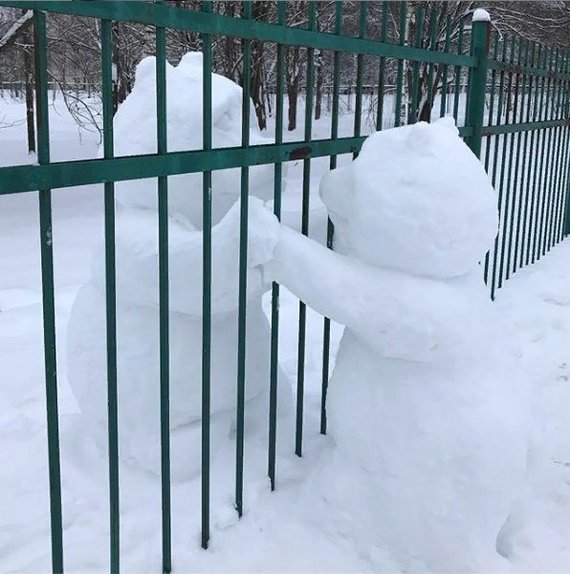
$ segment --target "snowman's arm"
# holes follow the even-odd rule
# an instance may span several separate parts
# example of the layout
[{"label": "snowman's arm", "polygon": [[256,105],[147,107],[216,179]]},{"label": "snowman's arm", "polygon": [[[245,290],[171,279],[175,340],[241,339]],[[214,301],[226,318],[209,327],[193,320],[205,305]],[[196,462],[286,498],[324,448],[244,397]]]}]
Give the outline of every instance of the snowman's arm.
[{"label": "snowman's arm", "polygon": [[320,313],[350,328],[364,341],[377,348],[385,356],[410,360],[431,361],[457,343],[458,324],[468,302],[460,290],[442,282],[369,266],[329,250],[312,240],[281,225],[279,240],[273,259],[264,266],[266,278],[282,284],[308,305]]}]

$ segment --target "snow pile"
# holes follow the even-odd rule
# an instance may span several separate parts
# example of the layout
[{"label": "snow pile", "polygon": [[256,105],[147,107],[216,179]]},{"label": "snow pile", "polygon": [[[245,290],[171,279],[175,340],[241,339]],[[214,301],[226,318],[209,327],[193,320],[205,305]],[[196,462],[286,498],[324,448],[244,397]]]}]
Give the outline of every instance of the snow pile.
[{"label": "snow pile", "polygon": [[507,564],[495,551],[496,539],[516,496],[521,493],[526,455],[526,390],[519,385],[512,356],[495,334],[501,327],[493,311],[478,263],[492,242],[497,229],[496,196],[479,162],[461,140],[451,120],[444,119],[431,125],[422,123],[375,134],[367,139],[359,156],[350,166],[333,171],[322,180],[321,194],[336,229],[336,245],[345,255],[337,254],[283,227],[274,257],[265,267],[268,277],[278,281],[319,312],[345,325],[328,394],[329,432],[337,444],[306,492],[311,501],[320,490],[320,512],[333,512],[329,527],[352,539],[372,560],[375,553],[388,551],[405,571],[496,571]]},{"label": "snow pile", "polygon": [[[116,237],[119,417],[121,456],[158,473],[160,466],[159,417],[158,256],[156,180],[119,183],[117,193],[120,206]],[[188,478],[199,472],[201,435],[202,292],[202,174],[192,174],[169,179],[170,364],[172,468],[175,478]],[[224,442],[229,440],[236,406],[239,225],[239,178],[231,169],[213,176],[213,192],[216,224],[212,232],[212,366],[211,397],[213,458]],[[270,336],[268,322],[262,310],[261,297],[270,284],[263,280],[260,265],[271,257],[278,237],[270,213],[261,202],[272,190],[272,167],[251,169],[250,200],[248,271],[247,364],[248,433],[252,436],[266,425],[266,396],[269,378]],[[105,267],[103,247],[95,256],[92,277],[79,292],[70,317],[68,345],[69,379],[85,420],[98,442],[104,447],[107,421],[105,339]],[[187,54],[177,67],[168,66],[167,78],[169,150],[194,149],[202,146],[201,58],[196,54]],[[152,153],[156,143],[154,58],[146,58],[138,68],[134,90],[117,112],[115,127],[116,150],[120,154]],[[224,78],[213,74],[213,104],[214,144],[238,146],[241,136],[241,88]],[[282,407],[287,409],[287,388],[282,384]],[[252,129],[252,142],[260,140],[259,132]]]}]

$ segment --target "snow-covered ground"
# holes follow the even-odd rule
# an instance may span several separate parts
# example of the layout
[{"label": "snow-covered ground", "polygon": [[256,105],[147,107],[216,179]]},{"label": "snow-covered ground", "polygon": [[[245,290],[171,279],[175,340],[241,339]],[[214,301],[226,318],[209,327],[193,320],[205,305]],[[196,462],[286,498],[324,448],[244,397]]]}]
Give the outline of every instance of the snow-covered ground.
[{"label": "snow-covered ground", "polygon": [[[322,317],[308,312],[305,447],[302,460],[283,451],[278,460],[278,489],[271,494],[265,475],[265,453],[260,449],[246,453],[245,515],[239,523],[233,509],[233,451],[218,459],[213,466],[212,541],[209,551],[199,549],[199,486],[196,480],[173,485],[173,560],[176,571],[297,572],[393,572],[399,570],[382,549],[368,556],[361,555],[348,535],[305,504],[308,476],[331,447],[331,440],[318,434],[318,418],[322,340]],[[0,573],[49,571],[49,519],[41,315],[41,287],[36,193],[0,197]],[[513,536],[516,557],[515,572],[570,572],[570,421],[567,414],[570,403],[570,358],[567,346],[570,320],[570,243],[558,246],[536,265],[518,272],[500,292],[495,304],[505,320],[506,335],[516,341],[522,375],[533,384],[535,425],[532,468],[523,505],[524,527]],[[66,377],[66,328],[71,306],[78,289],[89,277],[92,251],[103,237],[103,186],[94,185],[53,191],[55,267],[66,569],[70,572],[104,572],[108,567],[107,467],[104,459],[93,450],[81,424],[81,417]],[[157,478],[122,464],[121,477],[122,560],[124,572],[160,572],[160,486]],[[51,109],[52,160],[97,157],[97,135],[79,132],[58,98]],[[285,291],[281,301],[280,365],[293,381],[296,374],[297,300]],[[27,162],[24,124],[0,130],[0,166]],[[285,221],[298,226],[303,162],[290,162],[284,203]],[[311,233],[322,241],[326,213],[315,191],[321,177],[328,169],[327,157],[312,161]],[[1,111],[12,122],[24,116],[24,106],[0,101]],[[314,137],[328,137],[330,117],[315,123]],[[341,117],[341,135],[351,135],[352,115]],[[290,441],[294,429],[280,428],[280,436]],[[341,333],[338,326],[334,331],[333,356]],[[301,130],[286,137],[303,139]]]}]

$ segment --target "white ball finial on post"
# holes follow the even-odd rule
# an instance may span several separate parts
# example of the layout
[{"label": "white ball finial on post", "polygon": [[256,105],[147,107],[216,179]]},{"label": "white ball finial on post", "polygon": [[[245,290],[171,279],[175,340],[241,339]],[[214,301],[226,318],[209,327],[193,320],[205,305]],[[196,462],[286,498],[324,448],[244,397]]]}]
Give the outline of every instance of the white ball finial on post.
[{"label": "white ball finial on post", "polygon": [[479,8],[474,11],[472,19],[473,22],[481,22],[479,21],[490,22],[491,20],[490,15],[485,9]]}]

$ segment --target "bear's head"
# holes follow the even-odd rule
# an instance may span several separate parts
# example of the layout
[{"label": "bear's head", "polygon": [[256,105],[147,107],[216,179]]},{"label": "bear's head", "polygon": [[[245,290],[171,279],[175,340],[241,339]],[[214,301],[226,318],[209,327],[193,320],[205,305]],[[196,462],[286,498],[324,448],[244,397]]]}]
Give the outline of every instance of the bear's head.
[{"label": "bear's head", "polygon": [[[189,53],[183,56],[176,67],[166,62],[166,109],[167,146],[168,152],[180,152],[203,149],[203,63],[201,53]],[[154,57],[147,57],[138,64],[133,90],[119,107],[114,119],[115,155],[122,156],[157,153],[156,61]],[[212,91],[211,112],[213,148],[241,147],[243,89],[231,80],[217,74],[211,74]],[[192,167],[192,158],[178,158],[180,175],[169,176],[169,212],[182,223],[187,221],[195,228],[202,229],[202,172],[184,173],[187,167]],[[214,224],[218,223],[240,196],[240,168],[212,171],[212,218]],[[157,179],[147,180],[131,180],[117,183],[117,201],[121,206],[157,210]],[[272,198],[274,170],[272,164],[250,167],[249,182],[249,194],[265,200]],[[249,137],[251,145],[269,143],[258,130],[254,110],[251,104]]]},{"label": "bear's head", "polygon": [[330,172],[322,179],[320,189],[321,197],[335,226],[335,249],[369,264],[412,274],[443,279],[461,275],[473,269],[491,246],[498,228],[497,198],[486,172],[478,159],[461,139],[452,118],[443,118],[431,124],[424,122],[374,133],[366,139],[359,155],[350,165]]}]

